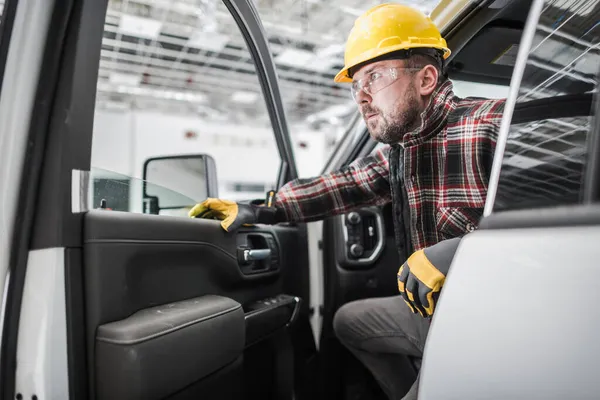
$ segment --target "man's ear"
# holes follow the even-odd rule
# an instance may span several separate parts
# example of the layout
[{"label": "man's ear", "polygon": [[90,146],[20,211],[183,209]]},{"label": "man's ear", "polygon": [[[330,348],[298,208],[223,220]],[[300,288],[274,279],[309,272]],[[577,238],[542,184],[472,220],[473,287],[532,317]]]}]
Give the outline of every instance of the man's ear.
[{"label": "man's ear", "polygon": [[427,65],[419,72],[420,78],[418,82],[419,84],[418,88],[422,96],[428,96],[432,94],[437,87],[438,79],[438,70],[432,65]]}]

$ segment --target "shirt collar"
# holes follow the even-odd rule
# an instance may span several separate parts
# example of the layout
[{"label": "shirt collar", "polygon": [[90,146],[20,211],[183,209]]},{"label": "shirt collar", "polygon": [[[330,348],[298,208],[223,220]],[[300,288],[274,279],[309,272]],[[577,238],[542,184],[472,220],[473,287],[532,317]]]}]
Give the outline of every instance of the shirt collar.
[{"label": "shirt collar", "polygon": [[446,124],[448,114],[454,109],[454,100],[453,85],[451,81],[447,80],[434,91],[425,110],[420,114],[421,122],[419,127],[405,134],[401,143],[403,147],[411,147],[425,142],[433,137],[443,130]]}]

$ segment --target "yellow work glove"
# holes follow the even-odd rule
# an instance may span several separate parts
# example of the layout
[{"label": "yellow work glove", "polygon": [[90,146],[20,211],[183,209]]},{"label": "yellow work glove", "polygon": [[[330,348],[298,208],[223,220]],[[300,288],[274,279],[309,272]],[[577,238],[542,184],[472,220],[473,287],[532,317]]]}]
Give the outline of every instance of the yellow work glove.
[{"label": "yellow work glove", "polygon": [[194,206],[187,214],[191,217],[196,218],[217,219],[222,221],[221,225],[224,230],[228,232],[234,232],[242,226],[250,226],[257,223],[268,224],[273,224],[285,221],[285,215],[283,211],[275,207],[268,207],[251,204],[242,204],[226,200],[212,198],[208,198],[207,200]]},{"label": "yellow work glove", "polygon": [[454,239],[445,240],[427,248],[414,252],[400,268],[398,272],[398,287],[401,294],[407,304],[411,309],[413,313],[418,313],[424,317],[430,317],[433,315],[440,293],[453,258],[461,239],[462,238],[452,238]]}]

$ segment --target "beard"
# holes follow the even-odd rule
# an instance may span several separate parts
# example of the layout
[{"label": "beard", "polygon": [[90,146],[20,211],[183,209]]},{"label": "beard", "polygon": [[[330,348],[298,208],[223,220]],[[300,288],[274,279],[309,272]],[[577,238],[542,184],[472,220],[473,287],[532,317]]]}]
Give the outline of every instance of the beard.
[{"label": "beard", "polygon": [[401,105],[395,104],[394,109],[402,108],[402,110],[392,115],[383,113],[379,110],[369,105],[365,107],[362,111],[363,116],[372,113],[378,113],[374,124],[367,121],[367,127],[372,138],[377,141],[386,144],[392,144],[402,142],[404,135],[409,132],[417,128],[420,121],[420,111],[416,98],[416,90],[412,87],[406,93]]}]

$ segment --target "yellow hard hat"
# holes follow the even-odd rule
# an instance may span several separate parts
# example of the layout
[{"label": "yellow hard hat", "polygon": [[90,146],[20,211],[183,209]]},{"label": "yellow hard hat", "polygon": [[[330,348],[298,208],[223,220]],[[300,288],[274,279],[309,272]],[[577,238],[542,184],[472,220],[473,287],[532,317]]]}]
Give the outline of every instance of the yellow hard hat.
[{"label": "yellow hard hat", "polygon": [[438,49],[443,52],[443,58],[446,59],[451,53],[437,28],[431,19],[420,11],[405,5],[388,3],[374,6],[357,19],[348,37],[345,53],[345,66],[334,78],[335,82],[352,82],[348,70],[365,62],[395,51],[420,48]]}]

